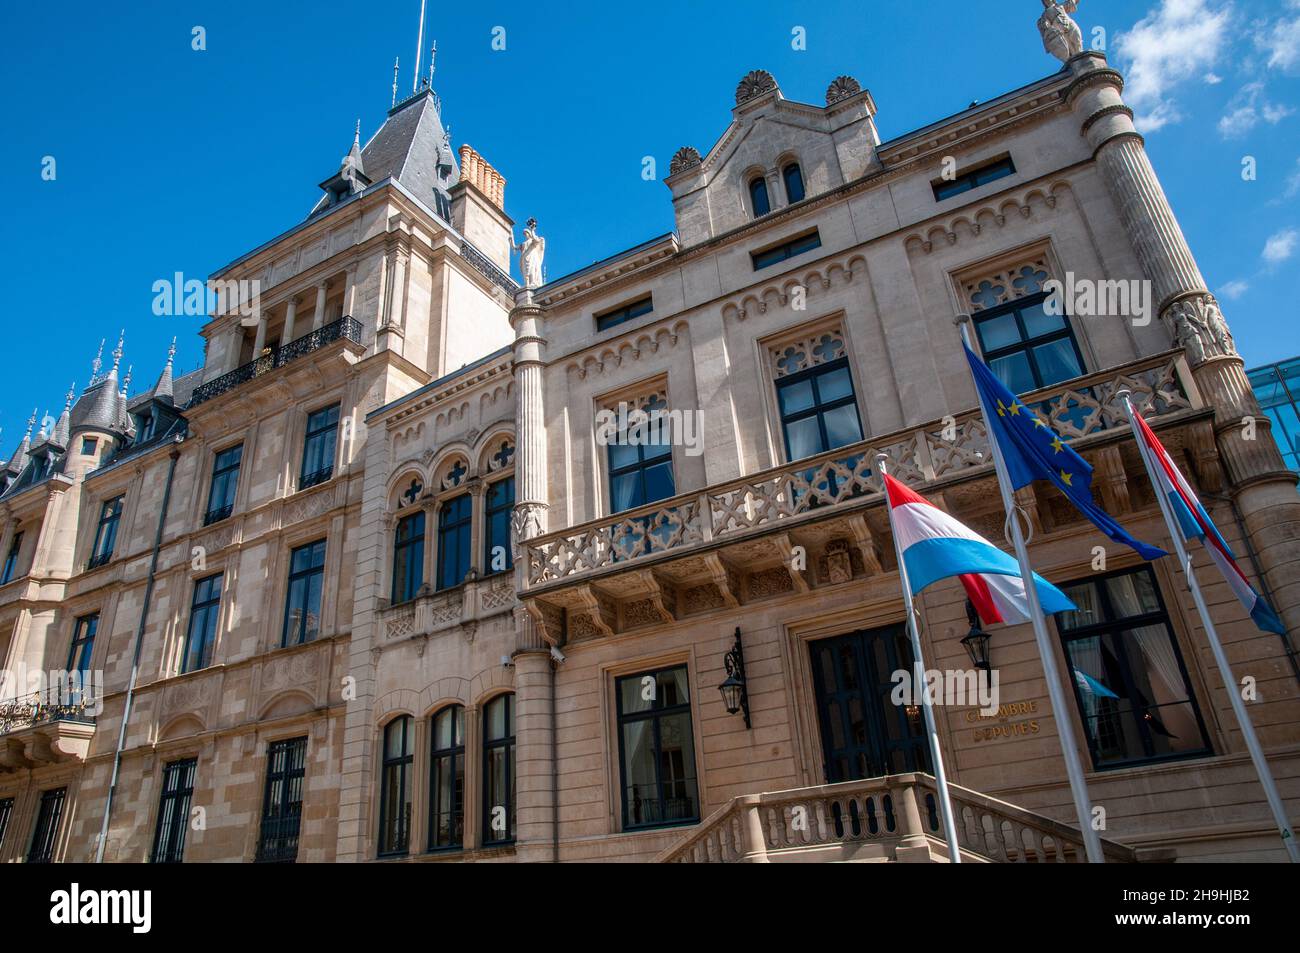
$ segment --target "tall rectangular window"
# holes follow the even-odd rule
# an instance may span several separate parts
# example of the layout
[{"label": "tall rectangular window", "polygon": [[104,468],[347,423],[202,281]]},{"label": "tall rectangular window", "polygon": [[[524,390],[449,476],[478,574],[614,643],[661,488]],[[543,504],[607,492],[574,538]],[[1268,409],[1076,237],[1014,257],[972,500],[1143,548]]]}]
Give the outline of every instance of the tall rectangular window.
[{"label": "tall rectangular window", "polygon": [[1206,754],[1211,751],[1200,711],[1192,694],[1181,655],[1151,569],[1145,566],[1061,587],[1079,610],[1056,615],[1078,705],[1095,767],[1103,769]]},{"label": "tall rectangular window", "polygon": [[1083,375],[1083,360],[1066,315],[1049,315],[1043,307],[1048,295],[1040,293],[974,314],[974,321],[984,362],[1014,394],[1023,394]]},{"label": "tall rectangular window", "polygon": [[486,492],[485,509],[485,553],[484,565],[488,574],[510,570],[513,565],[511,542],[511,517],[515,499],[515,483],[513,475],[489,484]]},{"label": "tall rectangular window", "polygon": [[68,688],[66,702],[74,706],[83,700],[84,687],[90,682],[88,677],[92,660],[99,617],[97,613],[77,618],[75,622],[73,638],[70,646],[66,670],[68,674]]},{"label": "tall rectangular window", "polygon": [[395,532],[392,593],[391,601],[394,605],[415,598],[423,581],[423,560],[425,536],[425,515],[423,511],[418,511],[400,519]]},{"label": "tall rectangular window", "polygon": [[442,590],[459,585],[468,573],[470,568],[472,512],[472,496],[466,493],[445,501],[440,509],[438,531],[438,568],[437,589]]},{"label": "tall rectangular window", "polygon": [[15,578],[24,534],[20,531],[14,535],[4,561],[3,568],[0,572],[0,585],[6,584]]},{"label": "tall rectangular window", "polygon": [[8,829],[13,810],[14,798],[8,798],[0,799],[0,849],[2,849],[4,844],[6,833]]},{"label": "tall rectangular window", "polygon": [[393,856],[408,853],[409,844],[412,798],[411,773],[413,762],[413,719],[409,716],[402,716],[387,724],[383,734],[383,759],[381,770],[380,832],[378,850],[379,857]]},{"label": "tall rectangular window", "polygon": [[699,817],[699,800],[687,672],[685,665],[617,678],[616,688],[622,794],[623,829],[665,826],[696,821]]},{"label": "tall rectangular window", "polygon": [[483,830],[482,841],[485,846],[514,842],[516,805],[514,695],[504,694],[491,699],[483,709]]},{"label": "tall rectangular window", "polygon": [[194,586],[188,630],[181,663],[181,673],[200,670],[210,665],[217,632],[223,581],[223,573],[219,573],[196,581]]},{"label": "tall rectangular window", "polygon": [[305,771],[306,736],[273,742],[269,747],[264,798],[256,860],[260,862],[281,863],[296,861],[298,851]]},{"label": "tall rectangular window", "polygon": [[[620,512],[673,496],[675,492],[671,439],[671,428],[663,418],[655,418],[656,422],[648,425],[630,425],[614,434],[607,446],[611,497],[611,512]],[[647,404],[642,412],[651,413],[662,408]]]},{"label": "tall rectangular window", "polygon": [[159,810],[152,855],[152,863],[178,863],[182,861],[189,820],[197,763],[197,759],[192,758],[167,763],[163,771]]},{"label": "tall rectangular window", "polygon": [[27,858],[27,863],[49,863],[53,861],[66,795],[66,787],[42,792],[40,799],[37,817]]},{"label": "tall rectangular window", "polygon": [[309,415],[307,423],[303,459],[298,489],[303,489],[323,483],[332,477],[334,464],[339,413],[339,407],[335,405],[315,412]]},{"label": "tall rectangular window", "polygon": [[797,460],[862,440],[862,431],[851,374],[845,357],[823,364],[815,365],[777,381],[777,393],[787,453],[790,460]]},{"label": "tall rectangular window", "polygon": [[465,776],[464,711],[461,705],[452,705],[437,712],[431,719],[429,834],[429,851],[461,848],[463,844],[464,799]]},{"label": "tall rectangular window", "polygon": [[93,569],[105,564],[112,558],[122,510],[124,497],[120,496],[105,501],[102,505],[88,569]]},{"label": "tall rectangular window", "polygon": [[290,569],[282,645],[284,647],[313,641],[319,634],[322,597],[326,540],[320,540],[291,550]]},{"label": "tall rectangular window", "polygon": [[242,444],[221,451],[215,455],[211,480],[208,506],[204,519],[205,526],[228,518],[233,510],[242,458]]}]

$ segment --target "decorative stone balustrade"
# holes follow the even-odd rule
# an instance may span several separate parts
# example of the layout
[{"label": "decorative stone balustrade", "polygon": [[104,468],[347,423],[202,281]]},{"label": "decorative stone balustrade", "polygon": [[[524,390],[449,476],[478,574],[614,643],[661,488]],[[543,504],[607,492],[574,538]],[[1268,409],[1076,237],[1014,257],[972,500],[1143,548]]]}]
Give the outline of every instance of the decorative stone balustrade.
[{"label": "decorative stone balustrade", "polygon": [[[531,539],[523,546],[526,563],[525,583],[528,589],[571,580],[606,568],[665,553],[682,553],[725,538],[737,538],[773,527],[798,516],[879,494],[880,486],[873,468],[876,452],[888,454],[895,477],[917,486],[991,465],[985,425],[979,411],[971,410],[944,421],[885,435],[714,486]],[[1172,351],[1026,395],[1023,401],[1045,417],[1062,437],[1073,440],[1128,425],[1114,395],[1124,385],[1132,391],[1135,406],[1149,419],[1202,406],[1181,351]]]},{"label": "decorative stone balustrade", "polygon": [[[914,773],[738,797],[710,816],[680,842],[657,856],[657,863],[686,863],[888,861],[922,862],[943,861],[947,858],[934,777]],[[949,785],[963,859],[994,862],[1083,863],[1086,854],[1077,829],[965,788]],[[1118,843],[1102,841],[1107,862],[1136,862],[1136,852]]]}]

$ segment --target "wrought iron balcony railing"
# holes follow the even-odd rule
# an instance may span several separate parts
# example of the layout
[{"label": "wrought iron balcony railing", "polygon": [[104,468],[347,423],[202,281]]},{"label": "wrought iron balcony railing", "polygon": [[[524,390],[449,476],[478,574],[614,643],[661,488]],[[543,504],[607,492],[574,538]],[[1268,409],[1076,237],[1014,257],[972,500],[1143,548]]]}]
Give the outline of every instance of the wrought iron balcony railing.
[{"label": "wrought iron balcony railing", "polygon": [[460,248],[461,257],[468,263],[482,274],[513,296],[519,287],[507,274],[500,269],[468,241],[462,240]]},{"label": "wrought iron balcony railing", "polygon": [[187,406],[192,407],[225,393],[265,373],[341,339],[361,344],[362,327],[360,323],[348,315],[337,321],[314,330],[217,378],[199,385],[194,391]]},{"label": "wrought iron balcony railing", "polygon": [[39,725],[59,721],[67,721],[88,724],[95,723],[94,702],[76,692],[44,691],[0,701],[0,735]]},{"label": "wrought iron balcony railing", "polygon": [[[970,409],[945,425],[942,421],[881,436],[710,487],[527,540],[523,547],[526,559],[525,585],[530,588],[559,584],[611,567],[667,553],[683,553],[723,538],[739,538],[811,512],[881,493],[873,457],[880,451],[889,455],[894,476],[915,486],[992,464],[984,422],[978,411]],[[1168,352],[1022,396],[1065,438],[1070,440],[1128,425],[1114,394],[1123,385],[1132,390],[1135,407],[1148,418],[1201,406],[1180,352]]]}]

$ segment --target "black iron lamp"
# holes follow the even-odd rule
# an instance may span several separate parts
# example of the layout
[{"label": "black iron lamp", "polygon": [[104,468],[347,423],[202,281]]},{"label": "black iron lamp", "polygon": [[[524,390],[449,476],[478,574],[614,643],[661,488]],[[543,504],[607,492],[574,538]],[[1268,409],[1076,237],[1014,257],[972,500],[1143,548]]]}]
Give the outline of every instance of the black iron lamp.
[{"label": "black iron lamp", "polygon": [[738,626],[735,631],[735,642],[724,658],[724,662],[728,676],[719,687],[727,712],[732,715],[742,711],[747,730],[751,727],[750,713],[740,630]]},{"label": "black iron lamp", "polygon": [[989,647],[991,636],[981,628],[978,613],[973,603],[968,599],[966,603],[966,610],[970,627],[968,634],[960,640],[970,656],[975,667],[991,673],[990,651]]}]

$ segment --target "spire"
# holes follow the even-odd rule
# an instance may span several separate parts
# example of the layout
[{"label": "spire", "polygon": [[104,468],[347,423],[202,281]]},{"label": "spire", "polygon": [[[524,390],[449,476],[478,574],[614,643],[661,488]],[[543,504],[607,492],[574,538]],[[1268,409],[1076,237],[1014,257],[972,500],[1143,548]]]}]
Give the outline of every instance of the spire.
[{"label": "spire", "polygon": [[112,369],[110,372],[110,376],[115,378],[117,370],[119,366],[124,352],[123,348],[124,344],[124,328],[120,330],[119,340],[112,354],[114,359]]},{"label": "spire", "polygon": [[393,72],[392,95],[392,101],[390,107],[395,109],[397,97],[399,69],[399,58],[395,57]]},{"label": "spire", "polygon": [[122,382],[120,391],[123,396],[128,396],[133,370],[133,365],[128,365],[128,370]]},{"label": "spire", "polygon": [[92,386],[98,378],[102,365],[102,357],[105,339],[101,339],[98,351],[95,358],[92,362],[92,371],[90,383]]},{"label": "spire", "polygon": [[427,87],[432,88],[435,69],[437,49],[436,40],[432,41],[428,78],[426,82]]},{"label": "spire", "polygon": [[46,428],[53,425],[46,422],[52,420],[47,410],[46,414],[41,418],[41,427],[37,435],[37,444],[43,443],[48,439],[49,435]]},{"label": "spire", "polygon": [[65,405],[50,438],[50,442],[62,448],[67,448],[70,441],[70,413],[75,394],[76,385],[74,381],[65,397]]},{"label": "spire", "polygon": [[169,348],[166,364],[151,394],[152,399],[164,401],[169,404],[174,404],[173,381],[173,365],[176,348],[176,338],[174,338]]},{"label": "spire", "polygon": [[26,432],[19,446],[8,463],[7,470],[13,473],[20,473],[25,465],[25,458],[30,448],[31,435],[36,422],[37,412],[35,407],[27,423]]}]

